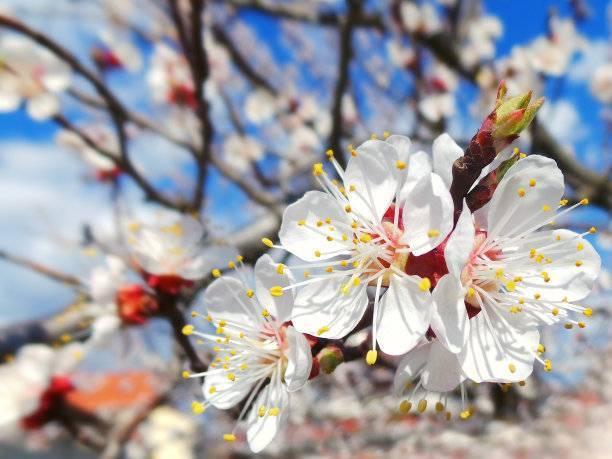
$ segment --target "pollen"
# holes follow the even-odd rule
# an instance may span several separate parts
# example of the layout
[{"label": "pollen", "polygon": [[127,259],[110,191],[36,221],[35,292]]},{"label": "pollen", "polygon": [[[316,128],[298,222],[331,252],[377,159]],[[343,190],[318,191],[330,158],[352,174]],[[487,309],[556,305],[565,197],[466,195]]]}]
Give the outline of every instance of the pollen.
[{"label": "pollen", "polygon": [[516,285],[514,281],[507,281],[505,285],[507,291],[512,292],[514,292],[516,288]]},{"label": "pollen", "polygon": [[323,164],[321,163],[314,163],[312,169],[312,174],[315,176],[319,176],[323,174],[324,173]]},{"label": "pollen", "polygon": [[539,354],[543,354],[545,351],[545,346],[543,344],[539,344],[537,350],[537,351]]},{"label": "pollen", "polygon": [[350,153],[352,157],[356,157],[357,155],[357,151],[355,149],[351,149],[350,152]]},{"label": "pollen", "polygon": [[430,238],[434,238],[439,236],[440,235],[440,231],[436,229],[430,229],[429,231],[428,229],[427,236]]},{"label": "pollen", "polygon": [[569,330],[573,328],[573,324],[571,323],[566,323],[565,325],[564,323],[564,328]]},{"label": "pollen", "polygon": [[595,234],[597,231],[598,230],[594,227],[592,227],[587,231],[591,234]]},{"label": "pollen", "polygon": [[468,297],[473,297],[475,294],[475,289],[473,287],[469,287],[468,292]]},{"label": "pollen", "polygon": [[441,402],[437,402],[435,405],[435,410],[436,412],[440,412],[444,411],[444,404]]},{"label": "pollen", "polygon": [[191,335],[194,331],[194,326],[192,325],[185,325],[182,329],[183,336],[184,335],[188,336]]},{"label": "pollen", "polygon": [[237,268],[236,267],[236,263],[235,265],[234,261],[229,261],[228,264],[228,268],[233,269]]},{"label": "pollen", "polygon": [[235,441],[236,440],[236,436],[235,435],[230,433],[231,434],[224,434],[223,436],[223,440],[230,443]]},{"label": "pollen", "polygon": [[550,359],[546,359],[544,362],[544,371],[548,372],[552,371],[552,362]]},{"label": "pollen", "polygon": [[307,222],[303,219],[299,220],[297,222],[298,227],[299,226],[304,226],[306,223]]},{"label": "pollen", "polygon": [[271,416],[278,416],[279,412],[280,411],[278,407],[273,407],[268,410],[268,414]]},{"label": "pollen", "polygon": [[530,258],[534,258],[536,254],[536,250],[535,248],[531,248],[530,251]]},{"label": "pollen", "polygon": [[550,281],[550,277],[548,273],[544,271],[540,273],[542,274],[541,275],[544,280],[544,281],[548,283]]},{"label": "pollen", "polygon": [[517,191],[518,196],[521,198],[525,196],[526,192],[524,188],[519,188]]},{"label": "pollen", "polygon": [[211,394],[211,395],[215,393],[216,393],[216,388],[215,386],[211,386],[209,389],[209,394]]},{"label": "pollen", "polygon": [[349,191],[352,192],[354,192],[356,190],[356,186],[353,184],[352,183],[349,187]]},{"label": "pollen", "polygon": [[508,368],[511,373],[515,373],[516,371],[516,366],[512,363],[511,362],[508,366]]},{"label": "pollen", "polygon": [[390,132],[386,130],[383,133],[383,138],[386,139],[390,136]]},{"label": "pollen", "polygon": [[375,350],[370,350],[367,352],[366,359],[366,363],[371,366],[375,364],[377,360],[377,351]]},{"label": "pollen", "polygon": [[583,205],[587,205],[589,204],[589,200],[586,198],[584,198],[579,201],[579,204]]},{"label": "pollen", "polygon": [[265,406],[263,405],[258,408],[258,416],[261,418],[265,416],[267,410]]},{"label": "pollen", "polygon": [[234,382],[236,378],[234,373],[228,373],[227,377],[230,381]]},{"label": "pollen", "polygon": [[583,264],[583,262],[579,260],[578,259],[575,263],[575,266],[578,267],[582,266]]},{"label": "pollen", "polygon": [[324,333],[329,331],[329,327],[327,326],[322,326],[322,327],[318,329],[317,334],[320,335],[324,334]]},{"label": "pollen", "polygon": [[181,374],[182,378],[187,379],[190,377],[190,372],[186,370],[184,370]]},{"label": "pollen", "polygon": [[581,241],[581,243],[578,243],[576,249],[578,251],[582,251],[584,249],[584,245]]},{"label": "pollen", "polygon": [[314,254],[316,257],[320,257],[321,256],[321,252],[319,250],[315,250],[314,253]]},{"label": "pollen", "polygon": [[326,155],[329,159],[333,158],[334,154],[334,153],[333,149],[329,149],[326,151]]},{"label": "pollen", "polygon": [[204,404],[200,403],[201,402],[193,401],[191,406],[192,412],[197,415],[203,414],[205,410],[205,408]]},{"label": "pollen", "polygon": [[219,269],[216,268],[212,270],[211,273],[214,278],[219,278],[221,275],[221,273]]},{"label": "pollen", "polygon": [[561,205],[559,206],[564,206],[568,204],[569,201],[566,199],[562,199],[563,200],[560,200],[559,204]]},{"label": "pollen", "polygon": [[551,312],[553,316],[557,316],[559,313],[559,309],[557,308],[553,308]]},{"label": "pollen", "polygon": [[252,298],[254,295],[254,291],[252,289],[248,289],[246,292],[246,294],[248,298]]},{"label": "pollen", "polygon": [[332,266],[329,266],[324,270],[328,273],[332,273],[334,271]]},{"label": "pollen", "polygon": [[407,400],[404,400],[400,403],[399,408],[399,412],[402,414],[406,414],[410,411],[412,407],[412,403],[411,402]]},{"label": "pollen", "polygon": [[398,160],[397,160],[395,164],[396,168],[400,170],[404,170],[406,167],[406,163],[404,161]]},{"label": "pollen", "polygon": [[534,179],[530,179],[529,182],[529,186],[531,187],[535,187],[536,185],[536,180]]},{"label": "pollen", "polygon": [[364,243],[367,243],[371,241],[372,240],[372,236],[370,234],[364,233],[360,236],[359,240]]},{"label": "pollen", "polygon": [[344,209],[346,213],[350,213],[352,210],[350,205],[346,205]]},{"label": "pollen", "polygon": [[265,318],[269,317],[270,315],[269,311],[267,309],[263,309],[261,313],[261,315]]},{"label": "pollen", "polygon": [[353,279],[353,285],[355,286],[359,286],[361,282],[360,278],[357,277]]},{"label": "pollen", "polygon": [[546,212],[550,211],[551,209],[552,208],[548,205],[543,205],[542,208],[543,211]]},{"label": "pollen", "polygon": [[460,416],[460,417],[462,420],[466,420],[470,418],[472,415],[472,411],[469,409],[468,409],[461,411]]},{"label": "pollen", "polygon": [[276,270],[277,274],[282,275],[283,275],[285,271],[284,272],[285,265],[281,263],[279,263]]},{"label": "pollen", "polygon": [[592,317],[593,313],[593,312],[592,308],[588,307],[584,309],[583,314],[587,317]]},{"label": "pollen", "polygon": [[417,406],[417,411],[420,413],[422,413],[426,411],[427,407],[427,400],[425,399],[420,399]]},{"label": "pollen", "polygon": [[538,300],[539,298],[540,300],[541,294],[539,293],[535,293],[534,295],[534,299]]}]

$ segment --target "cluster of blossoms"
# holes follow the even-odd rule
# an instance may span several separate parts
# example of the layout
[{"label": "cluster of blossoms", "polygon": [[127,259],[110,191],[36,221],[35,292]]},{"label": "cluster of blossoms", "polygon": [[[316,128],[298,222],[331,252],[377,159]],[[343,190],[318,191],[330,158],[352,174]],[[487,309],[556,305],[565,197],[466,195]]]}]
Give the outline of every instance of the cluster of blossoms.
[{"label": "cluster of blossoms", "polygon": [[[530,123],[543,100],[530,103],[530,94],[507,99],[501,85],[496,107],[464,152],[446,133],[434,140],[431,154],[415,150],[409,138],[385,133],[384,140],[374,138],[353,149],[344,169],[330,150],[326,153],[337,180],[323,163],[314,164],[312,174],[324,191],[310,191],[284,211],[278,245],[269,239],[262,241],[270,248],[284,249],[303,262],[291,268],[304,274],[298,280],[288,267],[265,254],[257,261],[253,273],[243,266],[241,257],[229,262],[230,275],[213,270],[215,279],[202,296],[205,313],[193,312],[193,316],[209,323],[210,331],[187,325],[183,332],[213,346],[216,356],[207,371],[183,376],[203,379],[204,402],[194,402],[193,410],[200,414],[210,405],[226,410],[243,402],[238,422],[247,417],[247,439],[252,450],[259,451],[269,443],[285,420],[290,394],[318,373],[318,361],[311,356],[326,343],[337,343],[359,329],[371,326],[371,346],[364,356],[368,365],[375,365],[380,353],[401,357],[393,385],[402,413],[427,411],[427,399],[439,394],[434,410],[451,419],[447,406],[448,392],[460,388],[462,403],[460,418],[467,419],[473,412],[465,397],[465,382],[520,383],[530,375],[536,362],[549,372],[553,363],[545,357],[538,328],[564,321],[566,328],[586,326],[582,318],[591,316],[593,310],[577,303],[588,295],[600,269],[600,257],[584,237],[596,229],[580,234],[564,229],[546,229],[547,225],[578,206],[589,203],[586,199],[566,208],[563,176],[553,160],[537,155],[497,155]],[[466,188],[460,165],[472,167],[479,161],[480,166]],[[235,430],[223,436],[227,442],[236,440]]]}]

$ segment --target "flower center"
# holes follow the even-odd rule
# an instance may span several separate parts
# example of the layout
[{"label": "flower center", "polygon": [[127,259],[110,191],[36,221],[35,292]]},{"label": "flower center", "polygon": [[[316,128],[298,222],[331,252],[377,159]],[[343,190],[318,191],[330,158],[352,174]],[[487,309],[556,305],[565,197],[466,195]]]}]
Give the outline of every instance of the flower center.
[{"label": "flower center", "polygon": [[478,301],[478,296],[474,294],[474,286],[487,292],[492,293],[499,291],[503,278],[498,275],[498,273],[492,272],[492,268],[486,262],[496,261],[500,256],[502,252],[496,248],[492,248],[484,252],[480,250],[487,240],[487,233],[483,230],[478,230],[475,237],[473,247],[468,261],[461,274],[461,282],[468,290],[465,297],[466,302],[471,306],[480,310],[480,305]]}]

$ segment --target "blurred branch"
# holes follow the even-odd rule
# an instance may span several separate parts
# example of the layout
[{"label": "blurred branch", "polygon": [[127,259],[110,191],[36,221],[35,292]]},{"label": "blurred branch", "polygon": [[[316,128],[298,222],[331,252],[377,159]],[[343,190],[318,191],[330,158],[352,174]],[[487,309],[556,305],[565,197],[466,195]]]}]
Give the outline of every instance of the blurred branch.
[{"label": "blurred branch", "polygon": [[27,258],[17,256],[0,249],[0,259],[25,268],[35,272],[48,278],[66,285],[79,289],[84,289],[83,283],[77,278],[71,275],[63,273],[39,263],[26,259]]},{"label": "blurred branch", "polygon": [[360,13],[361,9],[360,3],[356,0],[347,0],[348,13],[342,24],[340,31],[339,44],[340,42],[338,74],[334,91],[333,101],[331,110],[332,126],[328,142],[329,147],[334,151],[337,160],[341,165],[345,165],[345,157],[342,152],[341,141],[343,126],[343,120],[342,107],[343,97],[349,84],[350,63],[353,55],[352,46],[352,36],[355,22]]}]

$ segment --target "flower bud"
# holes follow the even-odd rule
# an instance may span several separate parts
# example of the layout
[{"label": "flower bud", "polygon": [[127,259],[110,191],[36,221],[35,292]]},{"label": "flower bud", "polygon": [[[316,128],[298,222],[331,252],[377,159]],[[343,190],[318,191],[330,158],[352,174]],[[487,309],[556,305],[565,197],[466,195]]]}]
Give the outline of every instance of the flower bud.
[{"label": "flower bud", "polygon": [[520,156],[518,150],[512,157],[502,163],[494,170],[481,179],[479,183],[472,188],[467,196],[467,205],[472,212],[476,211],[490,201],[499,183],[502,179],[509,168],[519,160]]}]

